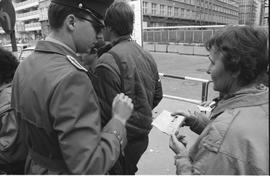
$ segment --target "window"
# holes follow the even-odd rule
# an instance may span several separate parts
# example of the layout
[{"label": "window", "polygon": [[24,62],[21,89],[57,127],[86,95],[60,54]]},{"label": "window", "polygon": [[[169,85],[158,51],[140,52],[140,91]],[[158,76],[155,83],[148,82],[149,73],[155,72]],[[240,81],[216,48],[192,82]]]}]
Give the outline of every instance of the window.
[{"label": "window", "polygon": [[172,6],[168,6],[168,16],[172,16]]},{"label": "window", "polygon": [[186,17],[189,18],[190,18],[190,10],[187,9],[186,12]]},{"label": "window", "polygon": [[165,16],[165,5],[160,5],[160,14],[161,16]]},{"label": "window", "polygon": [[178,17],[179,13],[178,15],[179,8],[177,7],[175,7],[174,10],[174,16],[177,17]]},{"label": "window", "polygon": [[183,8],[181,8],[181,17],[184,17],[185,15],[185,9]]},{"label": "window", "polygon": [[143,14],[147,14],[148,13],[147,2],[143,2]]},{"label": "window", "polygon": [[156,3],[152,3],[152,15],[156,15],[156,11],[157,5]]}]

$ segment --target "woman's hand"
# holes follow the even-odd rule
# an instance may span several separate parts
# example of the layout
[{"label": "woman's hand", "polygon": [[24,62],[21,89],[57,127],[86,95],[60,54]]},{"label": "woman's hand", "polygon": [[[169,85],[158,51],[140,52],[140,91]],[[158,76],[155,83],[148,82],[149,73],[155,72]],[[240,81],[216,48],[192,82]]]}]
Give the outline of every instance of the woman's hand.
[{"label": "woman's hand", "polygon": [[185,118],[183,125],[184,126],[192,126],[196,120],[196,115],[195,113],[191,113],[191,112],[192,111],[188,110],[189,113],[184,112],[182,111],[178,111],[171,114],[172,116],[176,116],[179,115],[186,117]]},{"label": "woman's hand", "polygon": [[184,152],[188,151],[187,150],[186,148],[187,142],[185,139],[185,136],[181,135],[180,135],[179,131],[176,131],[176,133],[171,135],[170,138],[169,145],[172,150],[177,154]]}]

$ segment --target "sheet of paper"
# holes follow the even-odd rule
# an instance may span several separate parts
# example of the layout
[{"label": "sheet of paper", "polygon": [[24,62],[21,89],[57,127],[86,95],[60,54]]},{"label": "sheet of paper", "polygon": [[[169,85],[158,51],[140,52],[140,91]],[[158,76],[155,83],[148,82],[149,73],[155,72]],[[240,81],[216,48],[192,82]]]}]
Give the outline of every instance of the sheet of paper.
[{"label": "sheet of paper", "polygon": [[164,110],[153,120],[152,125],[159,129],[161,131],[169,135],[173,134],[177,129],[183,122],[185,118],[184,116],[171,116],[171,113],[165,110]]}]

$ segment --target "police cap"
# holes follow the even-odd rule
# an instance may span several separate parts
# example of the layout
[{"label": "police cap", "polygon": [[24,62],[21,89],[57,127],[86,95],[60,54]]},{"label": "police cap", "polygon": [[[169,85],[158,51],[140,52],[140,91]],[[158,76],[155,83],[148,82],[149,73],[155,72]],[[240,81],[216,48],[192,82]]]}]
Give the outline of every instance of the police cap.
[{"label": "police cap", "polygon": [[90,14],[94,14],[97,18],[102,19],[104,18],[105,14],[106,11],[108,7],[112,4],[114,0],[52,0],[51,2],[61,5],[69,7],[72,7],[81,10],[83,10],[90,13]]}]

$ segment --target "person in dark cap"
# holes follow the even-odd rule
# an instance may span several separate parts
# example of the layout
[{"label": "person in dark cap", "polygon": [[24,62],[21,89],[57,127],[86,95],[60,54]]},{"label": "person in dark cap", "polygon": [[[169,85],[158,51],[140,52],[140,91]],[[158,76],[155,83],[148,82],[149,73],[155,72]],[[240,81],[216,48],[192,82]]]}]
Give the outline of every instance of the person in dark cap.
[{"label": "person in dark cap", "polygon": [[76,53],[85,53],[96,41],[96,37],[104,25],[102,18],[106,9],[112,2],[112,0],[52,0],[48,12],[49,23],[51,28],[51,34],[43,41],[39,41],[33,53],[20,64],[14,77],[12,96],[12,106],[20,123],[20,133],[24,136],[29,150],[29,154],[27,158],[25,170],[26,174],[105,174],[115,163],[125,146],[126,140],[125,124],[133,109],[133,105],[130,98],[121,93],[116,96],[112,105],[112,118],[104,128],[101,128],[100,112],[99,103],[86,69],[82,66]]}]

